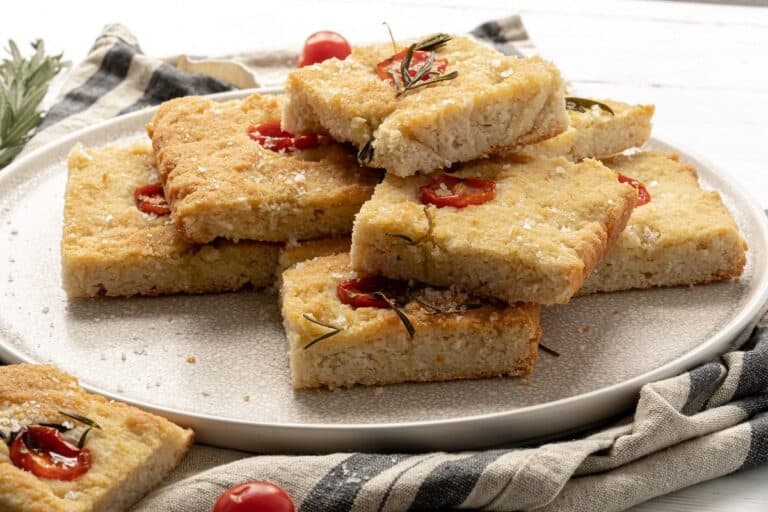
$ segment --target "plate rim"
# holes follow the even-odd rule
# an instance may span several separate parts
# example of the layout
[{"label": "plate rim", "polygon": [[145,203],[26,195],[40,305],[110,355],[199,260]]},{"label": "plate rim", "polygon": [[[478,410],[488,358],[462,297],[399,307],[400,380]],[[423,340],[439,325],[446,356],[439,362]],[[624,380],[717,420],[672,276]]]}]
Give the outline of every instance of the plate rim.
[{"label": "plate rim", "polygon": [[[712,353],[721,354],[731,342],[757,321],[768,305],[768,278],[767,263],[753,259],[753,265],[762,269],[750,300],[719,330],[695,348],[656,368],[621,382],[576,395],[547,402],[502,411],[440,419],[399,422],[368,423],[276,423],[230,418],[159,405],[106,390],[87,383],[81,383],[82,387],[91,392],[165,416],[185,419],[187,423],[213,422],[222,426],[235,426],[256,429],[272,429],[314,431],[322,433],[369,432],[376,431],[389,432],[430,428],[478,426],[484,422],[511,421],[520,416],[554,412],[565,407],[579,406],[585,408],[600,407],[600,401],[631,394],[636,395],[642,385],[681,373],[708,359]],[[720,167],[654,129],[655,134],[648,141],[679,153],[684,161],[693,161],[699,173],[704,167],[706,174],[716,177],[730,188],[728,196],[738,201],[741,209],[749,214],[749,222],[763,241],[763,246],[768,248],[768,217],[754,196]],[[11,180],[14,174],[34,174],[36,161],[47,157],[48,153],[72,146],[79,140],[116,124],[130,123],[153,114],[159,106],[153,106],[104,120],[54,140],[19,158],[0,173],[0,184]],[[3,335],[0,339],[0,356],[9,363],[25,363],[40,364],[41,362],[15,348]],[[241,98],[254,93],[265,94],[278,94],[284,91],[280,86],[229,91],[204,96],[217,101],[223,101]],[[606,418],[617,413],[612,411]]]}]

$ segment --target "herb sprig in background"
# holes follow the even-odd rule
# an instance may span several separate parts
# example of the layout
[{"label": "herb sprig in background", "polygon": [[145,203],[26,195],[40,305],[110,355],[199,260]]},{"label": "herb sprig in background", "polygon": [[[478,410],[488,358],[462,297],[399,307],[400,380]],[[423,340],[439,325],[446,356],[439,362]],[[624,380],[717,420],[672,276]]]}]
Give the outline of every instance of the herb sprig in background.
[{"label": "herb sprig in background", "polygon": [[6,52],[11,54],[0,63],[0,169],[8,165],[21,151],[42,119],[43,113],[40,106],[52,80],[69,63],[62,61],[62,55],[47,56],[42,39],[31,43],[35,53],[28,57],[23,56],[15,42],[10,40]]}]

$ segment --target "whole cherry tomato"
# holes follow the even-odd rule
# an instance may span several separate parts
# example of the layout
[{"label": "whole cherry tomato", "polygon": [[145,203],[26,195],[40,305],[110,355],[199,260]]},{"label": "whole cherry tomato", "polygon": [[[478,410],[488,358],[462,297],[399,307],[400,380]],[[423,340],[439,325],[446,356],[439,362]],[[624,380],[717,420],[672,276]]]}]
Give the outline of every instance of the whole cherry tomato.
[{"label": "whole cherry tomato", "polygon": [[309,36],[305,42],[298,64],[299,67],[315,64],[334,57],[341,60],[345,59],[351,52],[351,47],[348,41],[338,33],[330,31],[320,31]]},{"label": "whole cherry tomato", "polygon": [[420,187],[421,200],[425,204],[432,204],[440,208],[448,206],[459,208],[463,208],[470,205],[479,205],[491,200],[495,197],[496,182],[481,178],[461,178],[443,173],[431,175],[431,182]]},{"label": "whole cherry tomato", "polygon": [[14,465],[41,478],[64,480],[72,480],[87,472],[91,466],[91,458],[90,451],[86,448],[79,448],[62,438],[60,432],[55,428],[47,426],[31,425],[22,429],[11,444],[9,452],[10,458]]},{"label": "whole cherry tomato", "polygon": [[618,172],[618,181],[622,183],[627,183],[637,190],[637,196],[636,207],[644,205],[651,201],[651,197],[645,186],[642,183],[635,179],[624,175]]},{"label": "whole cherry tomato", "polygon": [[263,481],[251,481],[231,488],[224,492],[219,498],[213,508],[213,512],[296,512],[292,499],[283,489],[271,483]]}]

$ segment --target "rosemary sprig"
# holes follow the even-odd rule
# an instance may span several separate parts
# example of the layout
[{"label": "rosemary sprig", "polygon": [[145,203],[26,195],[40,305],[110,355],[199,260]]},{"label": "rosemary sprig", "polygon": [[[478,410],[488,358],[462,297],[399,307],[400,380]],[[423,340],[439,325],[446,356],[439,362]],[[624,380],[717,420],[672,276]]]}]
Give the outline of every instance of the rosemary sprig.
[{"label": "rosemary sprig", "polygon": [[22,55],[14,40],[8,42],[10,57],[0,62],[0,169],[9,164],[21,151],[42,119],[43,115],[40,105],[47,91],[51,81],[68,63],[62,61],[62,55],[50,56],[46,55],[42,39],[32,43],[32,47],[35,51],[31,57],[27,58]]},{"label": "rosemary sprig", "polygon": [[408,333],[412,340],[415,334],[415,329],[410,320],[401,308],[394,301],[389,298],[382,292],[374,292],[374,297],[384,300],[388,305],[397,315],[403,324]]},{"label": "rosemary sprig", "polygon": [[[458,72],[454,71],[443,76],[438,72],[432,70],[435,58],[432,52],[445,46],[451,38],[449,34],[439,33],[424,39],[409,46],[401,63],[400,70],[402,81],[394,79],[396,74],[392,73],[393,79],[398,90],[396,97],[400,96],[411,90],[443,81],[454,79],[458,76]],[[428,59],[422,64],[412,77],[409,72],[412,59],[415,51],[423,51],[430,52]]]},{"label": "rosemary sprig", "polygon": [[87,429],[86,428],[80,437],[80,438],[77,444],[77,446],[80,450],[84,447],[86,440],[87,437],[92,428],[94,428],[89,426]]},{"label": "rosemary sprig", "polygon": [[598,106],[602,110],[615,116],[614,111],[607,105],[603,103],[585,98],[573,97],[566,97],[566,109],[583,113],[594,106]]},{"label": "rosemary sprig", "polygon": [[426,51],[435,51],[445,46],[452,37],[451,35],[444,33],[437,33],[423,39],[415,44],[415,50]]},{"label": "rosemary sprig", "polygon": [[361,164],[370,163],[373,158],[374,154],[374,150],[372,144],[374,139],[372,139],[365,143],[365,144],[359,151],[357,155],[357,159]]},{"label": "rosemary sprig", "polygon": [[421,81],[417,83],[411,83],[402,90],[397,96],[401,95],[408,91],[440,82],[454,79],[458,77],[458,71],[454,71],[445,75],[440,75],[434,78],[425,81]]},{"label": "rosemary sprig", "polygon": [[418,242],[407,236],[402,234],[385,232],[384,235],[391,238],[397,239],[403,242],[408,245],[416,245]]},{"label": "rosemary sprig", "polygon": [[92,428],[102,429],[102,427],[97,423],[95,421],[83,416],[77,414],[64,412],[65,411],[57,411],[62,415],[85,425]]},{"label": "rosemary sprig", "polygon": [[393,54],[396,54],[398,50],[397,51],[397,46],[393,33],[389,24],[386,21],[382,24],[386,27],[390,37],[391,43],[392,41],[393,50]]},{"label": "rosemary sprig", "polygon": [[555,357],[560,357],[561,354],[557,351],[546,346],[540,343],[539,344],[539,348],[543,351]]},{"label": "rosemary sprig", "polygon": [[326,328],[330,329],[332,330],[314,339],[304,346],[303,351],[309,348],[315,344],[323,340],[331,337],[335,335],[344,330],[335,326],[321,322],[317,320],[312,316],[307,313],[304,313],[303,316],[306,320]]},{"label": "rosemary sprig", "polygon": [[428,302],[418,297],[413,297],[414,300],[426,308],[431,310],[428,314],[434,315],[437,314],[447,314],[462,313],[472,309],[476,309],[480,308],[484,305],[480,303],[469,303],[456,305],[446,308],[442,308]]}]

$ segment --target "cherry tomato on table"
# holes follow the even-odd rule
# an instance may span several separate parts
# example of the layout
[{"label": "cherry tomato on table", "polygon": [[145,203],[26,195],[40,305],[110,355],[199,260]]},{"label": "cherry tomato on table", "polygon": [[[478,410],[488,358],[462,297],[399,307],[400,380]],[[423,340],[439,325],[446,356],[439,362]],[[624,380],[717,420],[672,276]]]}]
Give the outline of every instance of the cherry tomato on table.
[{"label": "cherry tomato on table", "polygon": [[213,508],[213,512],[294,512],[295,508],[292,499],[283,489],[271,483],[263,481],[251,481],[231,488],[224,492],[219,498]]},{"label": "cherry tomato on table", "polygon": [[65,440],[56,428],[38,425],[30,425],[22,429],[11,444],[9,452],[10,458],[14,465],[41,478],[64,480],[72,480],[87,472],[91,466],[91,454],[87,448],[79,448]]},{"label": "cherry tomato on table", "polygon": [[309,36],[305,42],[298,64],[299,67],[315,64],[334,57],[343,60],[351,53],[351,47],[348,41],[338,33],[330,31],[320,31]]},{"label": "cherry tomato on table", "polygon": [[491,200],[495,197],[496,181],[479,178],[461,178],[443,173],[431,175],[431,182],[420,187],[420,194],[423,204],[432,204],[439,208],[450,206],[458,208],[463,208],[470,205],[479,205]]}]

